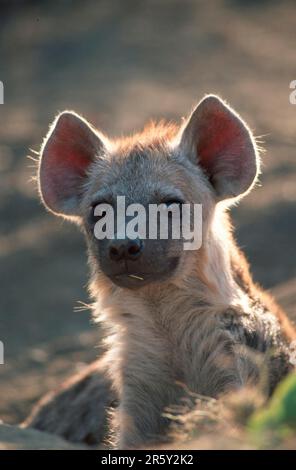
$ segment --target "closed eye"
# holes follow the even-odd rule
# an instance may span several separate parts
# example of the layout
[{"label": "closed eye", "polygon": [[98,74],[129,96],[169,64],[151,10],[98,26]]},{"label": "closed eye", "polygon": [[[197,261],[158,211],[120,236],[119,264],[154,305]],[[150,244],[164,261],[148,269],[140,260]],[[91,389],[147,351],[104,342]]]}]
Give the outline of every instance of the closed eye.
[{"label": "closed eye", "polygon": [[95,215],[94,212],[94,208],[91,212],[90,210],[89,219],[88,217],[90,225],[95,225],[100,219],[106,215],[106,211],[103,211],[101,215]]},{"label": "closed eye", "polygon": [[173,204],[177,205],[181,205],[184,204],[184,201],[180,199],[167,199],[169,200],[164,200],[162,203],[166,205],[168,207],[172,206]]},{"label": "closed eye", "polygon": [[89,215],[88,219],[90,224],[93,225],[106,215],[106,210],[101,210],[99,214],[98,211],[95,215],[95,212],[96,208],[101,204],[106,204],[110,205],[108,202],[104,201],[99,201],[101,202],[96,202],[92,204],[90,208]]}]

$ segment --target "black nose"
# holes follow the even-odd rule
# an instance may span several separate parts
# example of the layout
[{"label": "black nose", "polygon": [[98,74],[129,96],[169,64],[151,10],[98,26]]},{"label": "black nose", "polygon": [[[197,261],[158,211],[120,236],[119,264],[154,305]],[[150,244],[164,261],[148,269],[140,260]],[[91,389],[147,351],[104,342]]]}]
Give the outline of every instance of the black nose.
[{"label": "black nose", "polygon": [[139,239],[131,240],[132,239],[117,240],[115,239],[111,241],[109,248],[109,254],[110,258],[114,261],[119,261],[123,259],[130,260],[137,260],[141,256],[143,249],[143,241]]}]

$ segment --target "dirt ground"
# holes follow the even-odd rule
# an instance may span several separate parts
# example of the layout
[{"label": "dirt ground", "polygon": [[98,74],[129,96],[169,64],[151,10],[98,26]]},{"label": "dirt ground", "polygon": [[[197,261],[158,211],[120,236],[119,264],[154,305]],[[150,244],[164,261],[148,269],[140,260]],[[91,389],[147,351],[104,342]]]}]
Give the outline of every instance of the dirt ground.
[{"label": "dirt ground", "polygon": [[64,378],[96,357],[99,334],[97,327],[91,324],[89,311],[75,312],[78,300],[87,302],[87,271],[84,242],[77,229],[46,213],[39,202],[35,184],[31,179],[34,169],[27,155],[38,149],[50,122],[59,110],[74,109],[111,135],[130,132],[142,126],[148,118],[180,119],[207,92],[219,93],[238,110],[264,142],[263,169],[260,186],[233,211],[238,243],[247,253],[256,280],[271,291],[295,319],[296,284],[295,247],[296,225],[295,145],[296,133],[296,107],[289,103],[289,83],[295,78],[296,5],[294,1],[164,0],[10,1],[2,0],[0,6],[0,80],[4,83],[5,103],[0,108],[0,336],[5,346],[5,365],[0,365],[0,419],[7,423],[20,422],[43,393],[53,388]]}]

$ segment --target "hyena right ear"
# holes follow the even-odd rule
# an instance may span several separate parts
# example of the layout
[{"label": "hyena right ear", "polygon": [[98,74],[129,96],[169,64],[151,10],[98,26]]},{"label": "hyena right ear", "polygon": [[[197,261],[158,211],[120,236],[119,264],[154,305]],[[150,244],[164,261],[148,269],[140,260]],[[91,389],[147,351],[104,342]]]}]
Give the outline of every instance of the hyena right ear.
[{"label": "hyena right ear", "polygon": [[215,192],[217,201],[225,199],[235,198],[244,194],[251,188],[256,179],[259,169],[259,161],[255,141],[250,130],[238,114],[223,101],[215,95],[207,95],[195,108],[184,127],[181,138],[181,150],[195,163],[199,165],[207,176]]},{"label": "hyena right ear", "polygon": [[101,136],[82,118],[73,112],[66,111],[57,116],[53,123],[41,149],[41,154],[39,168],[39,187],[42,199],[46,207],[56,214],[71,218],[79,216],[79,205],[84,179],[91,164],[94,160],[96,156],[104,151],[104,145]]}]

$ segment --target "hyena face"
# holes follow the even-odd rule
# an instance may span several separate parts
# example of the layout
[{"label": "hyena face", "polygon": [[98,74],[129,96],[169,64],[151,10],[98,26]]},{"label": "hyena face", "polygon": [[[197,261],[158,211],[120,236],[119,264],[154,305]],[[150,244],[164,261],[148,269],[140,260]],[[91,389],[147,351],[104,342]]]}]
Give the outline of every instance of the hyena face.
[{"label": "hyena face", "polygon": [[[101,271],[116,284],[123,287],[134,288],[142,287],[148,283],[165,280],[174,275],[177,271],[183,251],[182,238],[172,239],[172,218],[169,209],[172,204],[176,204],[178,208],[184,201],[190,201],[188,191],[178,181],[178,177],[181,182],[186,182],[186,171],[170,156],[169,149],[158,143],[154,143],[152,148],[147,145],[142,147],[132,146],[124,156],[119,148],[115,149],[103,163],[97,163],[93,169],[89,182],[89,187],[85,196],[83,222],[91,255],[97,270]],[[114,238],[98,240],[94,234],[95,225],[100,218],[95,216],[93,208],[102,203],[106,203],[112,206],[115,221],[119,221],[119,210],[117,206],[118,196],[124,196],[125,206],[132,209],[134,204],[140,204],[144,211],[145,215],[144,225],[146,234],[145,238],[139,236],[132,240],[128,234],[128,225],[134,218],[127,215],[124,222],[126,235],[124,239],[118,239],[118,234],[115,227]],[[162,213],[167,216],[168,232],[165,238],[160,238],[160,228],[158,224],[157,238],[149,239],[149,209],[153,205],[157,206],[162,205]]]},{"label": "hyena face", "polygon": [[[111,141],[94,129],[83,119],[74,113],[64,112],[57,117],[42,147],[39,174],[40,191],[45,205],[56,214],[76,220],[83,225],[86,236],[94,272],[102,274],[120,287],[141,288],[150,283],[171,280],[184,274],[193,256],[191,251],[184,250],[184,235],[176,238],[172,232],[170,207],[174,206],[181,209],[180,225],[182,221],[182,203],[191,204],[191,215],[193,211],[193,204],[202,204],[202,237],[206,238],[217,202],[224,200],[236,198],[249,190],[255,180],[257,172],[257,158],[255,145],[250,132],[242,120],[216,96],[209,96],[202,100],[182,127],[167,125],[152,125],[139,135],[116,141]],[[125,196],[125,208],[133,204],[141,204],[145,210],[146,236],[131,237],[127,235],[119,237],[118,216],[118,196]],[[161,205],[163,211],[167,210],[168,224],[168,237],[161,238],[158,226],[156,239],[149,238],[150,204]],[[95,235],[95,227],[106,215],[105,211],[98,214],[94,209],[102,204],[106,204],[113,209],[114,223],[113,236],[99,240]],[[131,220],[131,213],[127,213],[124,220],[125,232]]]}]

